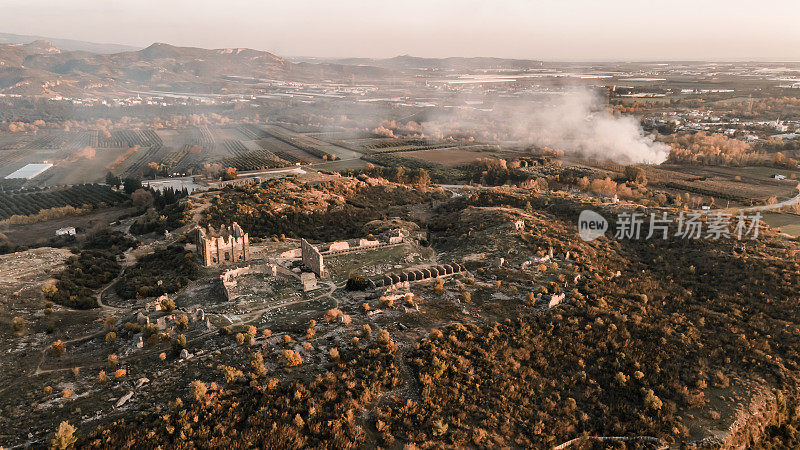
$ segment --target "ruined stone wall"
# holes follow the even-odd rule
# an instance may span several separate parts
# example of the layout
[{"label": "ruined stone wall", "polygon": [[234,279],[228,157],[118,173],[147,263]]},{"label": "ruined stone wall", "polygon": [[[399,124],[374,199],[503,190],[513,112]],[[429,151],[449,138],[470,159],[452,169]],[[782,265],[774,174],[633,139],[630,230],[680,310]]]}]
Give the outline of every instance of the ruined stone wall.
[{"label": "ruined stone wall", "polygon": [[384,242],[373,240],[360,239],[357,246],[349,246],[349,243],[345,242],[342,243],[336,242],[331,245],[328,250],[321,252],[322,255],[327,256],[341,255],[363,251],[377,249],[395,245],[401,244],[405,241],[403,237],[392,237],[388,242]]},{"label": "ruined stone wall", "polygon": [[365,239],[361,238],[363,239],[359,239],[358,245],[360,248],[364,248],[375,247],[380,245],[380,241],[376,240],[371,240]]},{"label": "ruined stone wall", "polygon": [[235,279],[238,275],[249,273],[251,269],[249,265],[245,267],[242,267],[225,271],[220,276],[221,282],[225,285],[235,285],[236,282]]},{"label": "ruined stone wall", "polygon": [[348,242],[344,241],[340,242],[335,242],[331,243],[328,249],[328,252],[333,252],[349,250],[350,246]]},{"label": "ruined stone wall", "polygon": [[224,237],[206,237],[203,232],[198,243],[198,249],[204,265],[209,266],[227,262],[232,262],[247,261],[250,259],[249,246],[249,234],[236,238],[232,236]]},{"label": "ruined stone wall", "polygon": [[317,276],[322,277],[325,275],[325,270],[323,256],[317,249],[317,248],[308,243],[305,239],[301,239],[301,252],[303,264],[310,268]]}]

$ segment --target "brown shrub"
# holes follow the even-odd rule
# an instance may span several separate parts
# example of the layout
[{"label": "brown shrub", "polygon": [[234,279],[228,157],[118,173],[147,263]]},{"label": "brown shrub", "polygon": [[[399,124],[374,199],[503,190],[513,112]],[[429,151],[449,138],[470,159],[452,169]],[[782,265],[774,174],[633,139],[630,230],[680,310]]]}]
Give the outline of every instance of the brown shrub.
[{"label": "brown shrub", "polygon": [[65,450],[71,447],[76,443],[77,439],[74,435],[76,428],[65,421],[60,423],[60,424],[54,435],[53,439],[51,441],[51,449]]},{"label": "brown shrub", "polygon": [[65,348],[63,342],[60,340],[58,340],[51,344],[50,348],[54,356],[60,356],[64,354],[65,352]]},{"label": "brown shrub", "polygon": [[205,402],[207,395],[207,387],[204,382],[198,380],[194,380],[190,385],[190,389],[192,397],[196,402],[201,403]]}]

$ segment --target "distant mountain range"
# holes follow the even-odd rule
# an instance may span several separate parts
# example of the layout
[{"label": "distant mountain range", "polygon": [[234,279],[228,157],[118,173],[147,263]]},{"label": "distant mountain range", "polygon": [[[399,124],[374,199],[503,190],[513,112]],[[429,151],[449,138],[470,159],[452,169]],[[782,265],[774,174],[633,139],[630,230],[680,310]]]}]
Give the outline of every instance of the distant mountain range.
[{"label": "distant mountain range", "polygon": [[317,62],[324,62],[348,65],[364,65],[397,70],[413,70],[417,69],[428,70],[432,69],[445,70],[461,70],[465,71],[487,69],[494,69],[521,70],[541,67],[543,62],[535,60],[515,59],[488,57],[462,57],[430,58],[403,55],[395,57],[381,59],[369,58],[335,58],[331,59],[325,58],[292,58],[296,61]]},{"label": "distant mountain range", "polygon": [[51,42],[57,47],[66,51],[80,51],[96,53],[115,53],[139,50],[140,47],[129,46],[119,44],[99,43],[68,39],[64,39],[29,35],[23,35],[7,33],[0,33],[0,44],[25,44],[37,41],[46,41]]},{"label": "distant mountain range", "polygon": [[539,61],[493,58],[422,58],[405,55],[387,59],[350,58],[344,59],[297,58],[291,61],[268,52],[244,48],[212,49],[175,46],[163,43],[155,43],[141,50],[125,46],[58,39],[54,40],[37,39],[33,36],[0,34],[0,42],[12,42],[0,45],[0,93],[48,96],[79,96],[88,92],[101,94],[141,89],[167,90],[193,93],[248,92],[256,84],[265,80],[303,81],[312,82],[323,80],[359,82],[381,80],[405,73],[432,70],[478,71],[483,70],[520,70],[542,67]]},{"label": "distant mountain range", "polygon": [[145,88],[178,89],[190,92],[211,92],[230,84],[230,77],[241,77],[257,80],[266,79],[311,81],[321,79],[360,79],[386,76],[386,69],[326,63],[315,64],[290,62],[269,52],[241,48],[225,49],[208,49],[174,46],[158,42],[144,49],[108,54],[63,50],[50,41],[38,40],[29,43],[0,45],[0,93],[35,95],[73,95],[90,90],[97,92],[112,92],[124,89]]}]

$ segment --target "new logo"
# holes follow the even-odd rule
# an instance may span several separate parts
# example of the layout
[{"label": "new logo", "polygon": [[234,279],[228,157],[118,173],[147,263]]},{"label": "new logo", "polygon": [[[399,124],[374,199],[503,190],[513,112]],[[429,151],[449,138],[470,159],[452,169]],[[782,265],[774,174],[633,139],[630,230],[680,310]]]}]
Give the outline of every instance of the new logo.
[{"label": "new logo", "polygon": [[579,214],[578,225],[578,229],[581,239],[585,241],[591,241],[605,234],[608,229],[608,222],[602,215],[590,210],[584,210]]}]

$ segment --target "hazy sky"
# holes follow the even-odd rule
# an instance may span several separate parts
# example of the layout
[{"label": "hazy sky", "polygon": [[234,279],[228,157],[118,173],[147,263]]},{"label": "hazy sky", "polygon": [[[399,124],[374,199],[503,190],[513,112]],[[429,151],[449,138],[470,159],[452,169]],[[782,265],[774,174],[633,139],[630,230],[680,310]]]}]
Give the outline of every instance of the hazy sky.
[{"label": "hazy sky", "polygon": [[422,56],[494,56],[554,60],[750,59],[800,60],[800,3],[796,0],[675,0],[666,2],[642,0],[319,0],[217,0],[0,0],[0,32],[4,32],[146,46],[155,41],[212,48],[247,47],[265,50],[284,56],[358,56],[387,57],[403,54]]}]

